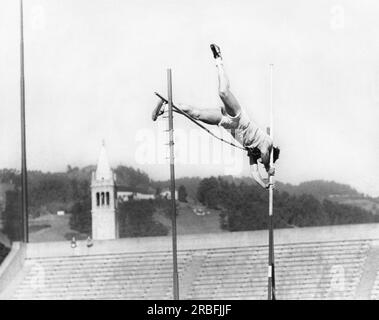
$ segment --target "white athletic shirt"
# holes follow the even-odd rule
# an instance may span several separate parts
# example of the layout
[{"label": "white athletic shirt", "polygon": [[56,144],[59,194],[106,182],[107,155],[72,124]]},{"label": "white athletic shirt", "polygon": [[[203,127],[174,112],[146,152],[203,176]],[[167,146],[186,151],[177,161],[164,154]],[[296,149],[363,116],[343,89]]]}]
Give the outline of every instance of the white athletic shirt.
[{"label": "white athletic shirt", "polygon": [[245,147],[254,148],[256,147],[260,149],[265,145],[273,145],[270,136],[263,131],[255,122],[250,119],[244,110],[243,110],[237,115],[233,117],[227,114],[223,106],[222,108],[221,106],[222,118],[218,125],[222,127],[231,133],[231,134],[239,143]]}]

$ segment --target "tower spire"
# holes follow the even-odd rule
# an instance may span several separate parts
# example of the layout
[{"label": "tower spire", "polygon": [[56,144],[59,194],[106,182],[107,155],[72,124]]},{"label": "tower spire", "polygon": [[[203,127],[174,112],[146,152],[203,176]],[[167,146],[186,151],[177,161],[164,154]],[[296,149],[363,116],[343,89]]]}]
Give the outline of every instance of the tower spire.
[{"label": "tower spire", "polygon": [[105,146],[105,141],[103,140],[97,165],[96,174],[96,179],[99,180],[108,180],[113,179],[113,176],[111,168],[109,164],[108,158]]}]

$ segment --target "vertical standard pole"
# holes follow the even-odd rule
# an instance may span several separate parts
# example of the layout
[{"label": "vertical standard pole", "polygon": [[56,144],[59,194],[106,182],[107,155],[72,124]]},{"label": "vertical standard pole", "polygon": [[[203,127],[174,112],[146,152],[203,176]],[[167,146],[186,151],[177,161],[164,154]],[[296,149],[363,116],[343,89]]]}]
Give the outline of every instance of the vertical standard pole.
[{"label": "vertical standard pole", "polygon": [[173,123],[173,114],[172,91],[172,76],[171,69],[167,69],[167,75],[168,97],[168,107],[169,115],[168,119],[169,121],[169,135],[170,157],[170,168],[171,190],[171,198],[172,208],[171,212],[172,228],[172,238],[173,260],[173,294],[174,300],[179,300],[179,287],[178,278],[177,255],[177,242],[176,219],[176,208],[175,185],[174,157],[174,146]]},{"label": "vertical standard pole", "polygon": [[[274,240],[273,203],[273,176],[269,174],[269,181],[270,185],[269,190],[269,219],[268,223],[269,227],[269,250],[268,273],[268,300],[276,300],[275,287],[275,280],[274,257]],[[273,139],[273,132],[274,134],[273,125],[273,64],[270,64],[270,122],[269,133],[271,138]],[[270,155],[270,167],[273,167],[273,150]]]},{"label": "vertical standard pole", "polygon": [[21,162],[21,176],[22,204],[22,216],[23,242],[29,242],[28,227],[28,206],[27,177],[26,154],[26,139],[25,116],[25,92],[24,69],[24,50],[23,27],[23,0],[20,0],[20,93],[21,115],[21,153],[22,157]]}]

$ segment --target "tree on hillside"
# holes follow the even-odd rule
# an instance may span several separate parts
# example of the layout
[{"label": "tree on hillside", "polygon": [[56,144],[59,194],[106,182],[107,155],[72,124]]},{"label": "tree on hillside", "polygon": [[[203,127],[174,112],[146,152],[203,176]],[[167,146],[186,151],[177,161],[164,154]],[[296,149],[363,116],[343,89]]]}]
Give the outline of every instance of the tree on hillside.
[{"label": "tree on hillside", "polygon": [[324,200],[322,204],[324,210],[328,216],[329,224],[333,225],[342,224],[366,223],[379,222],[379,216],[375,215],[370,212],[358,207],[341,204],[336,203],[328,200]]},{"label": "tree on hillside", "polygon": [[[204,179],[200,182],[198,190],[198,200],[210,208],[221,208],[223,210],[220,220],[222,228],[232,231],[252,230],[267,229],[268,201],[268,192],[254,185],[249,185],[242,182],[238,185],[226,181],[221,178],[217,179],[213,177]],[[286,192],[275,191],[274,197],[275,227],[279,228],[317,226],[354,223],[362,223],[379,222],[379,217],[363,209],[347,205],[343,205],[327,200],[321,201],[314,196],[309,194],[291,195]]]},{"label": "tree on hillside", "polygon": [[71,186],[71,182],[69,178],[64,174],[58,173],[45,173],[38,171],[31,171],[28,176],[29,188],[29,197],[31,206],[39,206],[47,203],[53,201],[60,201],[64,202],[70,200],[73,196]]},{"label": "tree on hillside", "polygon": [[363,196],[354,189],[348,185],[339,183],[332,181],[315,180],[303,182],[296,186],[289,184],[278,183],[278,190],[285,191],[291,194],[298,196],[302,194],[310,194],[319,200],[327,198],[331,195],[337,195],[350,196],[352,197]]},{"label": "tree on hillside", "polygon": [[219,185],[219,181],[218,179],[214,177],[209,177],[211,178],[206,178],[201,181],[198,188],[197,195],[197,199],[203,204],[210,208],[217,209],[220,203],[219,190],[220,192]]},{"label": "tree on hillside", "polygon": [[96,166],[92,165],[87,166],[82,168],[74,167],[70,167],[72,166],[68,165],[65,173],[64,173],[69,179],[74,180],[81,181],[83,180],[90,181],[92,172],[94,172],[96,170]]},{"label": "tree on hillside", "polygon": [[[202,179],[198,177],[184,177],[180,178],[176,178],[176,184],[178,185],[182,185],[185,187],[188,197],[193,198],[191,199],[196,199],[198,186],[199,184]],[[151,186],[155,189],[159,188],[161,189],[165,189],[170,188],[170,180],[165,180],[167,181],[151,181]]]},{"label": "tree on hillside", "polygon": [[22,223],[21,200],[21,193],[17,188],[16,190],[8,191],[6,193],[6,202],[5,209],[3,213],[3,231],[8,237],[12,241],[22,241]]},{"label": "tree on hillside", "polygon": [[152,200],[140,200],[136,201],[132,200],[133,201],[124,202],[120,203],[118,210],[119,221],[119,225],[120,237],[134,237],[157,236],[162,236],[167,235],[168,229],[162,224],[154,220],[153,216],[155,209],[154,205]]},{"label": "tree on hillside", "polygon": [[155,189],[155,197],[156,199],[160,199],[162,196],[161,197],[162,188],[159,186],[158,185]]},{"label": "tree on hillside", "polygon": [[83,187],[83,194],[81,194],[81,198],[77,200],[73,205],[71,209],[70,228],[79,232],[91,235],[92,220],[91,215],[91,197],[90,192],[89,183],[84,183],[83,181],[84,186]]},{"label": "tree on hillside", "polygon": [[187,193],[186,188],[182,185],[181,185],[178,190],[178,200],[181,202],[187,202]]},{"label": "tree on hillside", "polygon": [[21,175],[19,171],[15,169],[1,169],[0,172],[0,182],[3,183],[11,183],[16,185],[16,187],[19,187],[21,184]]},{"label": "tree on hillside", "polygon": [[147,191],[149,188],[150,184],[150,180],[149,176],[145,173],[138,169],[137,170],[131,167],[120,165],[115,170],[115,171],[117,178],[117,184],[120,185],[125,186],[143,191],[143,190]]}]

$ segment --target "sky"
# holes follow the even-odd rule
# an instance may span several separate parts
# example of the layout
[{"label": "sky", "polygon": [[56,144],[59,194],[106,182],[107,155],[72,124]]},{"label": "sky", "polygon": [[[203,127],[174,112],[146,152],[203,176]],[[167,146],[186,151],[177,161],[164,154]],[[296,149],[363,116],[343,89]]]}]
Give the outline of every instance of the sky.
[{"label": "sky", "polygon": [[[221,103],[217,91],[217,74],[209,45],[216,42],[221,48],[232,91],[251,118],[264,128],[270,124],[270,81],[269,64],[273,64],[273,123],[275,144],[281,147],[281,155],[276,165],[276,179],[294,184],[313,179],[325,179],[349,184],[359,191],[372,196],[379,196],[379,147],[378,143],[379,131],[379,3],[374,1],[289,0],[285,1],[219,0],[202,1],[146,0],[24,0],[25,72],[28,170],[63,171],[68,165],[80,167],[96,163],[102,142],[105,142],[111,166],[122,164],[142,169],[154,179],[168,179],[166,118],[152,123],[151,113],[157,101],[154,91],[167,95],[166,71],[169,67],[172,71],[174,102],[188,103],[200,107],[219,107]],[[0,168],[20,168],[19,23],[19,2],[12,0],[0,0]],[[176,164],[176,176],[203,176],[229,174],[240,176],[249,175],[248,160],[245,153],[221,144],[180,116],[174,116]],[[228,134],[216,127],[212,131],[229,139]]]}]

